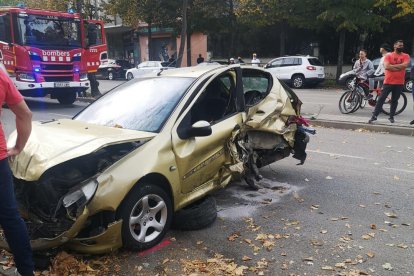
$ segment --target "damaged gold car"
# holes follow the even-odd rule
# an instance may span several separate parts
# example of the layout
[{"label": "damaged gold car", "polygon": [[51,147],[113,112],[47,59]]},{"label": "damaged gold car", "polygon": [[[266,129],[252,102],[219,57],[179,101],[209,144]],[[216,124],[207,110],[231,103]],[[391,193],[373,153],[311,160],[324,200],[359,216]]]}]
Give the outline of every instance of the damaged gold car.
[{"label": "damaged gold car", "polygon": [[[33,250],[45,250],[63,245],[82,253],[103,253],[123,247],[135,250],[149,249],[162,240],[170,226],[175,212],[204,197],[215,190],[226,186],[235,175],[242,176],[253,188],[260,179],[259,168],[292,154],[303,163],[306,157],[305,148],[309,139],[301,126],[300,111],[301,103],[293,91],[281,83],[270,73],[258,68],[234,66],[193,67],[164,71],[142,79],[129,81],[109,92],[82,111],[71,120],[67,119],[33,123],[33,131],[26,147],[11,163],[17,200],[31,236]],[[8,141],[12,144],[17,135],[12,134]],[[0,246],[7,249],[7,242],[2,240]]]}]

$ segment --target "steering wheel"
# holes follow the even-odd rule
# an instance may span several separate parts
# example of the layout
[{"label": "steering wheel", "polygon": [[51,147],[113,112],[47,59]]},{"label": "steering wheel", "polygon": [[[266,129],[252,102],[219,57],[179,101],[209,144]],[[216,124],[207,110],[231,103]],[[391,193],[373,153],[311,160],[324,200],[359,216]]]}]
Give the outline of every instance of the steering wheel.
[{"label": "steering wheel", "polygon": [[261,92],[257,90],[250,90],[246,92],[245,92],[244,96],[245,100],[245,104],[251,106],[257,104],[261,99],[262,101],[262,92]]}]

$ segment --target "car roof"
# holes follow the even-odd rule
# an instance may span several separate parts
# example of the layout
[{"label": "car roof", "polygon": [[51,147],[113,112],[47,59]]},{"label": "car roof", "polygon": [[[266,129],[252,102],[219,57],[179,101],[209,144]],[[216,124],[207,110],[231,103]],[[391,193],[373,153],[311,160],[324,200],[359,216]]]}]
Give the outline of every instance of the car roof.
[{"label": "car roof", "polygon": [[227,66],[219,65],[212,65],[210,66],[195,66],[189,67],[177,68],[166,70],[163,71],[161,75],[164,76],[184,77],[188,77],[197,78],[206,73],[210,71],[214,71],[220,68],[223,68]]}]

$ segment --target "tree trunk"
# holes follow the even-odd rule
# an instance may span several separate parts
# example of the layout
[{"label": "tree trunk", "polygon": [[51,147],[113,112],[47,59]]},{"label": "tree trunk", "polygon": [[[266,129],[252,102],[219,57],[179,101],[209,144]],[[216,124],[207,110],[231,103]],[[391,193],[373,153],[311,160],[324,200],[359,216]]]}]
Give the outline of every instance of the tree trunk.
[{"label": "tree trunk", "polygon": [[342,74],[343,59],[344,53],[345,44],[346,32],[345,30],[341,30],[339,35],[339,46],[338,55],[336,75],[336,80],[338,80],[340,75]]},{"label": "tree trunk", "polygon": [[[235,51],[234,47],[235,43],[235,37],[237,25],[236,24],[236,19],[234,11],[234,5],[233,0],[230,0],[229,3],[230,24],[231,28],[230,40],[229,55],[228,54],[229,58],[232,54],[235,54]],[[234,58],[237,58],[235,55]]]},{"label": "tree trunk", "polygon": [[187,66],[191,66],[192,65],[191,56],[191,31],[189,31],[191,30],[187,31],[187,48],[186,46],[187,50],[186,50],[187,52]]},{"label": "tree trunk", "polygon": [[182,59],[184,52],[185,43],[186,39],[187,25],[187,14],[188,0],[183,0],[182,13],[182,24],[180,38],[180,46],[178,55],[177,60],[177,67],[181,67],[182,65]]},{"label": "tree trunk", "polygon": [[81,18],[83,18],[83,0],[77,0],[76,3],[76,8],[78,13],[80,14]]},{"label": "tree trunk", "polygon": [[285,45],[286,47],[286,23],[282,22],[281,23],[280,41],[280,56],[282,56],[286,54]]},{"label": "tree trunk", "polygon": [[150,22],[148,22],[148,58],[149,60],[153,60],[152,54],[151,49],[152,51],[152,23]]}]

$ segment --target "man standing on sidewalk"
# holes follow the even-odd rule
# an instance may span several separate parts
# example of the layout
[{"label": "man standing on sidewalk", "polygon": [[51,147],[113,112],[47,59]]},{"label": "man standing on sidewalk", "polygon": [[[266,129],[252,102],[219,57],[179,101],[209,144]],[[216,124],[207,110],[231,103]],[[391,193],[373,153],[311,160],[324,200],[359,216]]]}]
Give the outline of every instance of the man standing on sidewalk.
[{"label": "man standing on sidewalk", "polygon": [[17,208],[12,181],[12,176],[8,162],[8,157],[12,158],[21,152],[25,145],[31,133],[31,113],[23,98],[5,72],[0,67],[0,112],[3,102],[7,104],[16,117],[16,124],[17,136],[15,144],[12,148],[7,149],[5,136],[2,128],[0,124],[0,224],[3,230],[5,237],[12,252],[17,269],[17,275],[29,276],[33,275],[34,267],[32,259],[32,252],[28,235],[25,223],[21,218]]},{"label": "man standing on sidewalk", "polygon": [[376,121],[379,114],[386,99],[391,92],[392,94],[391,99],[390,114],[389,121],[394,124],[394,117],[398,103],[398,100],[403,89],[405,78],[405,70],[409,63],[410,59],[408,54],[403,53],[404,45],[403,40],[399,40],[394,43],[394,52],[390,53],[385,56],[384,61],[385,75],[383,88],[380,96],[376,104],[375,109],[370,120],[367,122],[370,123]]}]

